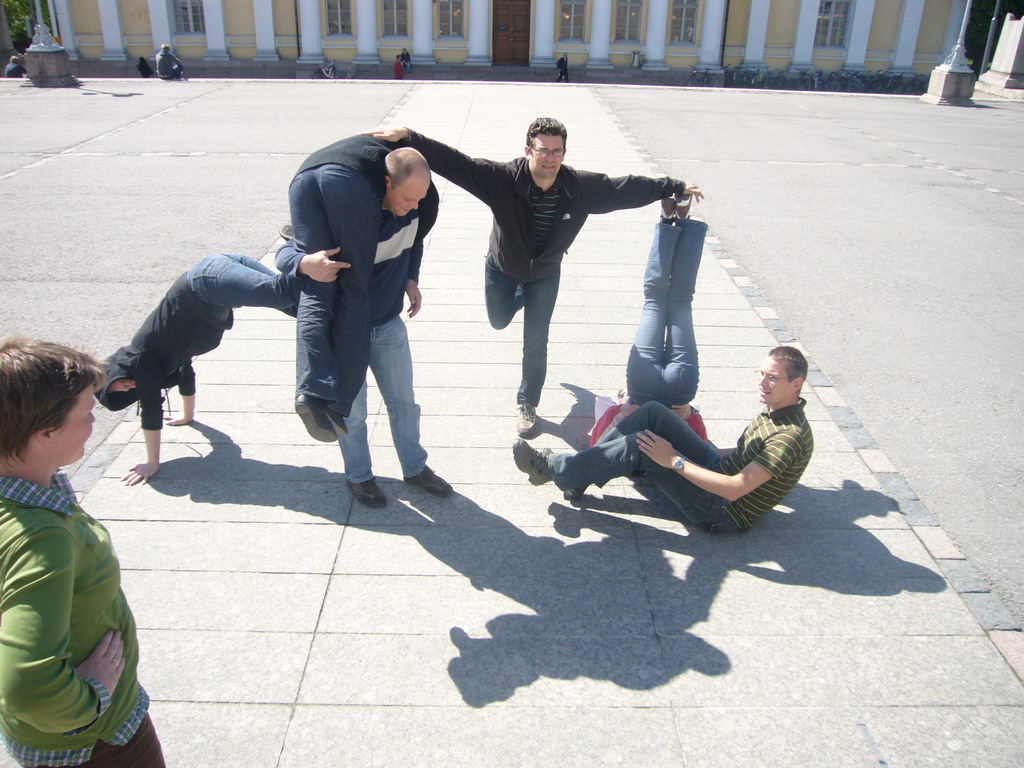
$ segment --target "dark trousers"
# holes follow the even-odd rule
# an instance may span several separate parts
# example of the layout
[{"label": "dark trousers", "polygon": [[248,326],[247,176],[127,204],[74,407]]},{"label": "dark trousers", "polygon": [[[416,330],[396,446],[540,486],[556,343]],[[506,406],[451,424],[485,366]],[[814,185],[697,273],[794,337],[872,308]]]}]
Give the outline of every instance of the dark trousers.
[{"label": "dark trousers", "polygon": [[347,415],[365,380],[369,357],[371,322],[368,287],[376,253],[383,202],[362,176],[348,167],[330,164],[302,172],[295,177],[289,191],[290,212],[296,246],[304,254],[340,247],[342,251],[333,259],[348,262],[351,267],[340,270],[335,282],[323,283],[303,276],[297,315],[296,393],[309,395],[337,404],[337,409]]},{"label": "dark trousers", "polygon": [[485,299],[489,322],[493,328],[500,330],[508,326],[518,310],[522,308],[524,312],[524,336],[521,384],[517,396],[517,404],[538,405],[546,377],[548,339],[550,324],[558,293],[560,280],[560,267],[549,275],[535,281],[522,283],[501,273],[488,257],[485,269]]},{"label": "dark trousers", "polygon": [[96,743],[90,760],[80,764],[81,768],[166,768],[160,743],[151,719],[148,713],[129,743],[123,746],[113,745],[100,741]]}]

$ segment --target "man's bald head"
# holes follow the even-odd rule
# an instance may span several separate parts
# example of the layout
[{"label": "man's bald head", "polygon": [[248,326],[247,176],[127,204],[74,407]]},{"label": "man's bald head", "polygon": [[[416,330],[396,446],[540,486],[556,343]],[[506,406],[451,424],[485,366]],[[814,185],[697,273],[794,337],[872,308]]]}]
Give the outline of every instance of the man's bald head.
[{"label": "man's bald head", "polygon": [[401,187],[409,177],[415,175],[426,176],[429,184],[430,170],[427,161],[419,151],[409,147],[404,147],[393,150],[385,158],[387,173],[393,187]]},{"label": "man's bald head", "polygon": [[397,149],[389,153],[385,158],[387,174],[385,181],[387,189],[383,201],[383,207],[397,216],[403,216],[418,207],[418,203],[427,195],[431,182],[429,166],[421,153],[414,149],[405,147]]}]

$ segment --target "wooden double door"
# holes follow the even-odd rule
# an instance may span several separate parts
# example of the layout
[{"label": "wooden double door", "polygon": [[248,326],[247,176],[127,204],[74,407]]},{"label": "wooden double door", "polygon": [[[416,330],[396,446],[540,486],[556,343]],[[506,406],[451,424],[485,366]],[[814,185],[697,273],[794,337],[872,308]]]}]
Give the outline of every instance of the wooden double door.
[{"label": "wooden double door", "polygon": [[528,64],[530,45],[530,0],[493,0],[492,59],[494,64],[514,65],[519,64],[524,65]]}]

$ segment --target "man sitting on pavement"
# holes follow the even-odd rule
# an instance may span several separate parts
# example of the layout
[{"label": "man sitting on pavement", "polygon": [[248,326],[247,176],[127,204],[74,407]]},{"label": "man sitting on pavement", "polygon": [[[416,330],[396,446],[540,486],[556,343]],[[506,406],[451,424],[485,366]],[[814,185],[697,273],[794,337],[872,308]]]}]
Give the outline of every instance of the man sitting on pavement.
[{"label": "man sitting on pavement", "polygon": [[[421,307],[422,299],[418,284],[424,239],[435,223],[438,210],[438,194],[432,184],[425,198],[419,201],[418,207],[398,216],[386,213],[382,216],[375,257],[368,288],[371,319],[369,365],[387,408],[393,440],[405,481],[439,497],[448,497],[452,491],[451,486],[426,465],[427,453],[420,443],[420,408],[414,398],[412,361],[407,331],[401,316],[405,295],[409,298],[409,318],[414,317]],[[367,413],[367,387],[365,378],[352,404],[346,421],[347,433],[338,433],[338,439],[345,466],[346,482],[355,499],[367,507],[384,507],[386,500],[373,475],[366,423]],[[291,239],[277,252],[277,266],[285,274],[295,274],[304,257]],[[324,259],[326,269],[332,264]]]},{"label": "man sitting on pavement", "polygon": [[733,449],[720,449],[698,437],[688,425],[665,406],[656,402],[648,402],[606,432],[595,446],[575,454],[552,454],[549,448],[539,452],[520,438],[514,442],[514,457],[518,468],[537,486],[553,480],[569,500],[578,500],[590,484],[602,486],[610,480],[640,470],[677,506],[684,519],[710,532],[749,530],[757,519],[781,502],[800,479],[813,453],[813,435],[804,413],[805,400],[799,396],[809,368],[802,353],[791,346],[773,348],[760,369],[758,391],[765,409],[746,429]]}]

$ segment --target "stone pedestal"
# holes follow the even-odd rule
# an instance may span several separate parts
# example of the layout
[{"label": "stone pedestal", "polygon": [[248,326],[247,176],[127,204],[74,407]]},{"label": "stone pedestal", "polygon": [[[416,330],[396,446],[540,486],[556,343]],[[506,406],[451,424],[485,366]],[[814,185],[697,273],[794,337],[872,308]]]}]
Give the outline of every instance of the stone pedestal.
[{"label": "stone pedestal", "polygon": [[971,96],[973,91],[974,76],[972,71],[960,72],[946,69],[941,66],[934,69],[931,74],[927,92],[919,98],[924,102],[939,105],[964,106],[972,106]]},{"label": "stone pedestal", "polygon": [[71,74],[70,60],[67,51],[62,48],[37,50],[30,47],[24,55],[27,75],[33,86],[40,87],[77,87],[80,82]]},{"label": "stone pedestal", "polygon": [[976,91],[1012,99],[1024,99],[1024,20],[1016,20],[1009,14],[1004,23],[991,68],[981,76],[975,87]]}]

